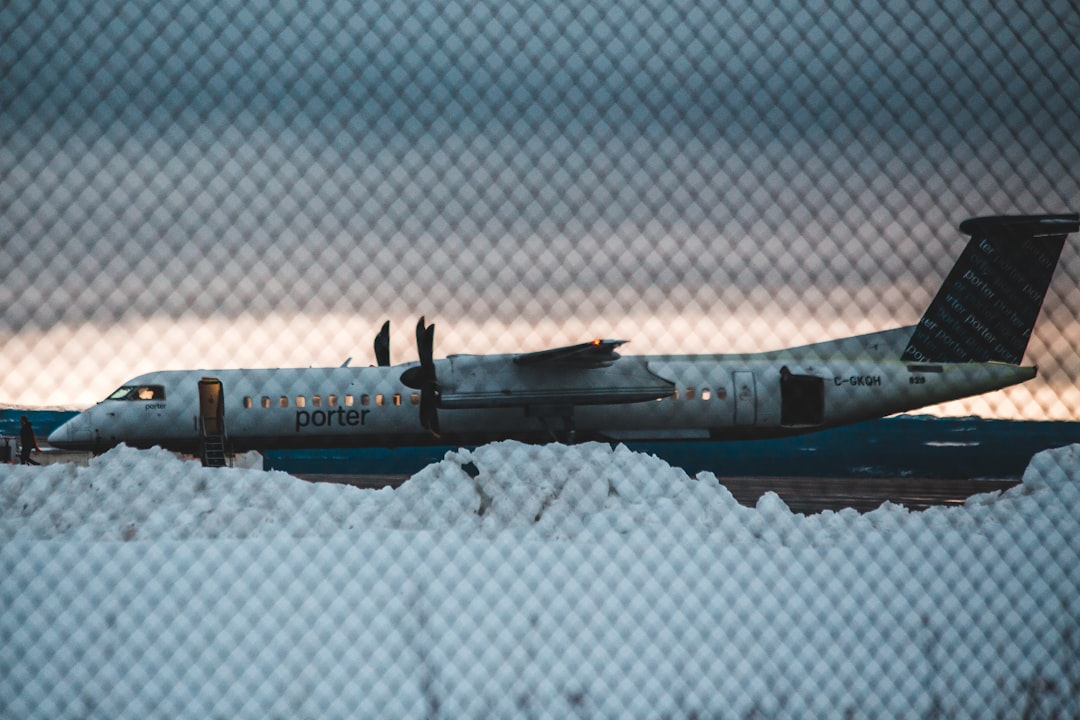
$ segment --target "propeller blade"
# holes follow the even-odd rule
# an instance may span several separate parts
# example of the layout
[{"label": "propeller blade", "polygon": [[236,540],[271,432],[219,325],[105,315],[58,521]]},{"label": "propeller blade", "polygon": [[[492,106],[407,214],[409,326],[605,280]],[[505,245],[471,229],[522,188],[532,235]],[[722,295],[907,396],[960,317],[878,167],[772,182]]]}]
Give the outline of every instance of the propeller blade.
[{"label": "propeller blade", "polygon": [[433,345],[434,343],[434,325],[429,325],[422,335],[419,347],[419,357],[421,366],[430,370],[432,374],[432,379],[434,380]]},{"label": "propeller blade", "polygon": [[386,320],[381,329],[375,338],[374,343],[374,349],[376,360],[378,366],[390,366],[390,321]]},{"label": "propeller blade", "polygon": [[437,408],[437,398],[434,392],[430,388],[425,388],[421,395],[420,414],[421,425],[435,435],[439,436],[439,426]]},{"label": "propeller blade", "polygon": [[422,316],[416,325],[416,333],[419,361],[419,365],[406,369],[401,376],[401,382],[407,386],[421,391],[419,414],[421,426],[433,433],[437,438],[439,434],[439,425],[437,409],[439,398],[439,389],[433,357],[434,324],[427,326]]},{"label": "propeller blade", "polygon": [[415,333],[416,337],[417,347],[420,348],[423,343],[423,336],[425,329],[425,319],[422,315],[418,321],[416,327]]}]

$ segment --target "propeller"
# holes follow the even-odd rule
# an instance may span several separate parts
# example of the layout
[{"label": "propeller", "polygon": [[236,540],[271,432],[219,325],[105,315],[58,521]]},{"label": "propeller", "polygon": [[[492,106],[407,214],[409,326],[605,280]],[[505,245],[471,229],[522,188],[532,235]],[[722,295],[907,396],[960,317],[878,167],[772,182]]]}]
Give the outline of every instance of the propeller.
[{"label": "propeller", "polygon": [[416,335],[419,359],[419,365],[406,369],[401,376],[401,382],[407,386],[421,391],[420,410],[420,421],[422,426],[438,438],[439,426],[437,410],[440,392],[433,359],[434,325],[425,326],[425,320],[422,316],[417,324]]},{"label": "propeller", "polygon": [[389,336],[390,330],[390,321],[386,320],[374,341],[374,349],[377,365],[381,367],[390,366],[390,340]]}]

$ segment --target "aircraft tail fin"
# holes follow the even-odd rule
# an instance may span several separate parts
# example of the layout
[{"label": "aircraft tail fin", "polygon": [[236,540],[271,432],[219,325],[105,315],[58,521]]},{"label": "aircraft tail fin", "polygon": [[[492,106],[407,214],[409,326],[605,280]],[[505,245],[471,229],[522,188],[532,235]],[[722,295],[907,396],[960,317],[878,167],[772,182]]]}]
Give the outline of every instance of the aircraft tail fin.
[{"label": "aircraft tail fin", "polygon": [[961,232],[972,237],[914,331],[901,358],[905,361],[952,363],[995,361],[1020,365],[1067,235],[1080,229],[1080,215],[1076,214],[989,216],[965,220],[959,227]]}]

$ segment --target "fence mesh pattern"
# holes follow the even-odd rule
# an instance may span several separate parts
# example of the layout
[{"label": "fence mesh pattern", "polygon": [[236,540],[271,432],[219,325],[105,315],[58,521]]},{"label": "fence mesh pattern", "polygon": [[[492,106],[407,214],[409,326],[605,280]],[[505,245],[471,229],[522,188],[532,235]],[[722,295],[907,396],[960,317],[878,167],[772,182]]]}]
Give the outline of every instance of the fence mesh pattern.
[{"label": "fence mesh pattern", "polygon": [[[92,403],[137,371],[174,367],[330,365],[369,353],[370,339],[385,317],[408,329],[421,314],[440,322],[439,353],[530,350],[600,336],[630,337],[636,352],[750,351],[915,322],[964,242],[955,227],[973,214],[1073,211],[1077,194],[1076,13],[1071,4],[899,8],[862,4],[505,4],[501,3],[119,4],[9,3],[0,13],[4,40],[2,185],[4,394],[16,403]],[[1070,243],[1030,350],[1043,372],[1041,383],[946,410],[1069,420],[1075,415],[1077,251]]]},{"label": "fence mesh pattern", "polygon": [[[956,225],[973,215],[1077,211],[1080,200],[1080,16],[1074,3],[620,2],[12,2],[0,6],[0,394],[12,404],[88,405],[139,372],[169,368],[363,364],[383,318],[404,331],[422,314],[439,323],[436,354],[529,351],[599,337],[629,337],[633,353],[761,351],[915,323],[965,242]],[[259,538],[249,530],[136,544],[30,542],[4,534],[0,640],[0,712],[12,717],[355,716],[805,717],[809,716],[1062,717],[1079,714],[1078,513],[1072,483],[1050,487],[1051,525],[1026,526],[992,511],[971,521],[988,542],[978,546],[959,521],[911,529],[909,520],[816,535],[806,544],[761,540],[770,512],[745,520],[750,535],[718,540],[716,524],[687,522],[692,537],[611,521],[626,544],[605,542],[603,503],[586,511],[588,532],[556,531],[508,544],[490,540],[509,529],[442,532],[432,500],[427,521],[378,525],[353,538],[330,500],[310,517],[334,517],[333,539]],[[1016,388],[935,408],[942,413],[1075,421],[1080,401],[1080,249],[1069,239],[1027,352],[1041,376]],[[394,362],[416,357],[408,330],[394,335]],[[910,533],[912,541],[860,544],[867,533]],[[54,534],[66,537],[79,509],[55,513]],[[118,488],[127,470],[102,471]],[[14,499],[34,483],[20,473]]]}]

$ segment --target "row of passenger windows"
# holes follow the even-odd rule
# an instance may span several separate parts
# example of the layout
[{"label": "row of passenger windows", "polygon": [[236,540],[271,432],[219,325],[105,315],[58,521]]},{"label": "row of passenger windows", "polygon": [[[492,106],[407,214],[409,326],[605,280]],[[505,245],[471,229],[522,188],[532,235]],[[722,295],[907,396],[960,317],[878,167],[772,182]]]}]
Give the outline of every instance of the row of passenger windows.
[{"label": "row of passenger windows", "polygon": [[[332,394],[324,396],[315,394],[310,397],[310,407],[322,407],[325,400],[325,407],[336,407],[340,404],[345,407],[353,407],[358,399],[350,393],[340,397]],[[391,395],[388,400],[386,395],[380,393],[375,395],[363,394],[358,397],[359,405],[363,407],[375,406],[382,407],[387,405],[400,406],[404,403],[403,395],[396,393]],[[308,406],[309,397],[297,394],[291,401],[289,396],[282,395],[277,398],[276,403],[270,396],[262,396],[258,404],[263,408],[275,407],[288,408],[292,402],[296,408],[304,408]],[[704,401],[712,399],[714,392],[707,388],[698,391],[694,388],[685,388],[681,391],[676,388],[671,397],[677,399],[683,398],[689,400],[697,398]],[[248,409],[255,407],[255,398],[246,395],[243,399],[243,406]],[[420,393],[411,393],[408,397],[408,402],[412,405],[420,405]],[[726,399],[726,389],[719,389],[714,393],[717,399],[722,400]]]},{"label": "row of passenger windows", "polygon": [[[297,395],[292,398],[284,395],[279,396],[276,400],[268,396],[262,396],[258,404],[263,408],[270,408],[276,406],[282,408],[289,408],[291,403],[297,408],[307,408],[310,400],[310,407],[336,407],[340,405],[344,407],[354,407],[357,403],[363,407],[373,406],[382,407],[388,405],[399,406],[403,405],[403,396],[398,392],[388,397],[382,393],[373,395],[361,394],[358,398],[351,394],[340,396],[333,394],[324,396],[320,395]],[[250,396],[244,396],[243,401],[244,408],[253,408],[256,404],[256,399]],[[406,400],[413,405],[420,405],[420,393],[411,393]]]}]

